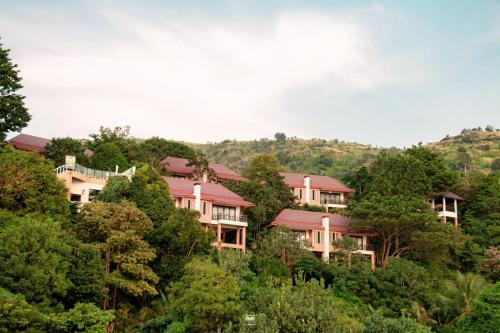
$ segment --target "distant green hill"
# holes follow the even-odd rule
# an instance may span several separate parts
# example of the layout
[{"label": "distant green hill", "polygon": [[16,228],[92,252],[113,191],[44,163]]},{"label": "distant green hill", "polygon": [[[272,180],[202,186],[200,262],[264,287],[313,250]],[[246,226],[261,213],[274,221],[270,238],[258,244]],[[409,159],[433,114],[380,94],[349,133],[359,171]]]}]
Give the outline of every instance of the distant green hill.
[{"label": "distant green hill", "polygon": [[[194,144],[190,145],[203,151],[207,156],[209,160],[224,164],[235,170],[240,171],[245,168],[249,160],[253,155],[263,153],[275,153],[284,167],[290,171],[307,173],[328,175],[340,178],[364,165],[369,165],[382,149],[367,145],[346,142],[335,140],[328,140],[315,139],[307,140],[295,138],[287,138],[283,140],[276,140],[264,139],[249,141],[236,141],[226,140],[220,143]],[[451,166],[457,169],[474,169],[485,173],[489,172],[492,162],[499,157],[500,145],[500,132],[485,132],[484,131],[466,131],[456,136],[446,138],[438,142],[431,143],[426,146],[440,153]],[[385,149],[397,152],[401,150],[395,148]]]}]

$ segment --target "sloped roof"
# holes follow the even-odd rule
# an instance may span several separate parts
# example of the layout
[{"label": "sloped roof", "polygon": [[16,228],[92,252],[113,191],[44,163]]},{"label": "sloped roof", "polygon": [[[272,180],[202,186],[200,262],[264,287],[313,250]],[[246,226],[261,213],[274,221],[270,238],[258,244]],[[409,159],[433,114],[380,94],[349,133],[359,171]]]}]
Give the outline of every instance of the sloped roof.
[{"label": "sloped roof", "polygon": [[449,192],[441,196],[438,197],[442,197],[444,196],[446,198],[451,199],[455,199],[459,201],[464,201],[465,199],[458,195],[452,192]]},{"label": "sloped roof", "polygon": [[[210,201],[216,204],[248,207],[255,205],[246,201],[240,196],[226,188],[220,184],[210,183],[201,183],[201,200]],[[168,184],[172,196],[177,197],[194,198],[193,190],[195,183],[200,183],[191,180],[171,177],[163,177]]]},{"label": "sloped roof", "polygon": [[284,179],[285,183],[290,187],[304,187],[304,177],[309,176],[310,178],[310,187],[313,189],[319,189],[323,191],[350,192],[355,192],[343,184],[338,180],[332,177],[326,176],[314,175],[310,175],[298,173],[293,173],[281,172],[280,174]]},{"label": "sloped roof", "polygon": [[40,137],[21,133],[8,141],[8,143],[17,149],[28,151],[32,151],[41,153],[45,153],[45,146],[52,140]]},{"label": "sloped roof", "polygon": [[349,231],[349,225],[353,223],[354,219],[337,214],[289,209],[285,209],[267,226],[286,227],[292,230],[323,230],[322,221],[322,217],[327,216],[329,217],[329,229],[333,232],[348,233],[354,235],[367,235],[372,234],[370,231],[364,230]]},{"label": "sloped roof", "polygon": [[[160,164],[166,168],[170,173],[189,175],[193,173],[193,167],[189,167],[186,165],[190,162],[187,159],[175,157],[168,157],[162,160]],[[213,169],[216,174],[217,178],[221,180],[227,180],[246,181],[246,179],[236,172],[221,164],[209,162],[209,167]]]}]

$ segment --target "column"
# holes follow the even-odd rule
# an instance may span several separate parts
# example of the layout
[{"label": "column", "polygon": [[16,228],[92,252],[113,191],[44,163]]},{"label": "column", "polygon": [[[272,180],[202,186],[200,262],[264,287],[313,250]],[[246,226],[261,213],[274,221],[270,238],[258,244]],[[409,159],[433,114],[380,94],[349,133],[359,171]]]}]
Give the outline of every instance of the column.
[{"label": "column", "polygon": [[322,257],[323,261],[328,262],[329,260],[330,247],[329,234],[329,217],[327,216],[323,216],[322,219],[322,225],[324,229],[323,234],[323,247],[324,245]]},{"label": "column", "polygon": [[446,200],[444,196],[443,197],[443,201],[442,199],[443,203],[443,222],[446,222]]},{"label": "column", "polygon": [[244,225],[242,228],[242,250],[244,254],[246,251],[246,228]]},{"label": "column", "polygon": [[310,204],[310,178],[309,176],[305,176],[304,178],[305,194],[305,198],[306,204]]},{"label": "column", "polygon": [[221,243],[221,232],[222,234],[221,225],[219,221],[217,223],[217,241],[219,249],[220,249]]},{"label": "column", "polygon": [[240,245],[240,229],[239,227],[236,231],[236,244],[239,245]]},{"label": "column", "polygon": [[455,229],[458,228],[458,212],[457,201],[458,200],[454,199],[454,208],[455,214],[454,227]]}]

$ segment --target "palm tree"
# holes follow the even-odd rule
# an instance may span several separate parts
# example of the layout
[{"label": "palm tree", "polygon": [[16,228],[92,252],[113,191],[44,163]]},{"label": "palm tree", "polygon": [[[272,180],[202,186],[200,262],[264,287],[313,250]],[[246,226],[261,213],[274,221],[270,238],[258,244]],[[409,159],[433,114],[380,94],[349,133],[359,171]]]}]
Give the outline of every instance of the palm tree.
[{"label": "palm tree", "polygon": [[420,324],[426,326],[432,326],[438,322],[431,317],[437,312],[438,308],[434,306],[428,309],[423,306],[417,302],[413,301],[411,304],[410,308],[406,309],[401,309],[402,315],[410,318],[414,318]]},{"label": "palm tree", "polygon": [[453,321],[457,319],[461,316],[469,313],[474,303],[478,298],[481,291],[487,284],[485,280],[479,275],[472,273],[463,274],[458,271],[454,280],[445,282],[442,293],[438,294],[438,301],[442,310],[447,317],[448,321]]}]

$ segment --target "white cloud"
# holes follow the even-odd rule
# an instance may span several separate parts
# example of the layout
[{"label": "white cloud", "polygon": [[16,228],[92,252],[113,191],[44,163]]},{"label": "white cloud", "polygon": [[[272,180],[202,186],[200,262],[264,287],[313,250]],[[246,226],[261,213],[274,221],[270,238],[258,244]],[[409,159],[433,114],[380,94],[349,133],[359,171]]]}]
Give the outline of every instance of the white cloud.
[{"label": "white cloud", "polygon": [[107,10],[99,13],[98,27],[86,26],[59,12],[32,12],[30,17],[0,17],[0,30],[6,32],[4,43],[15,49],[12,53],[22,72],[27,100],[34,118],[28,132],[48,136],[72,135],[83,136],[96,130],[98,126],[131,125],[133,134],[140,137],[156,135],[190,141],[213,141],[228,138],[254,138],[268,135],[283,128],[283,124],[276,124],[274,119],[280,118],[300,135],[300,118],[288,112],[285,106],[302,87],[313,87],[327,95],[348,91],[369,90],[396,79],[388,60],[378,55],[367,27],[350,15],[316,11],[282,11],[266,20],[250,19],[242,24],[232,21],[220,21],[197,15],[185,17],[167,12],[162,19],[146,17],[131,10],[119,12]]}]

